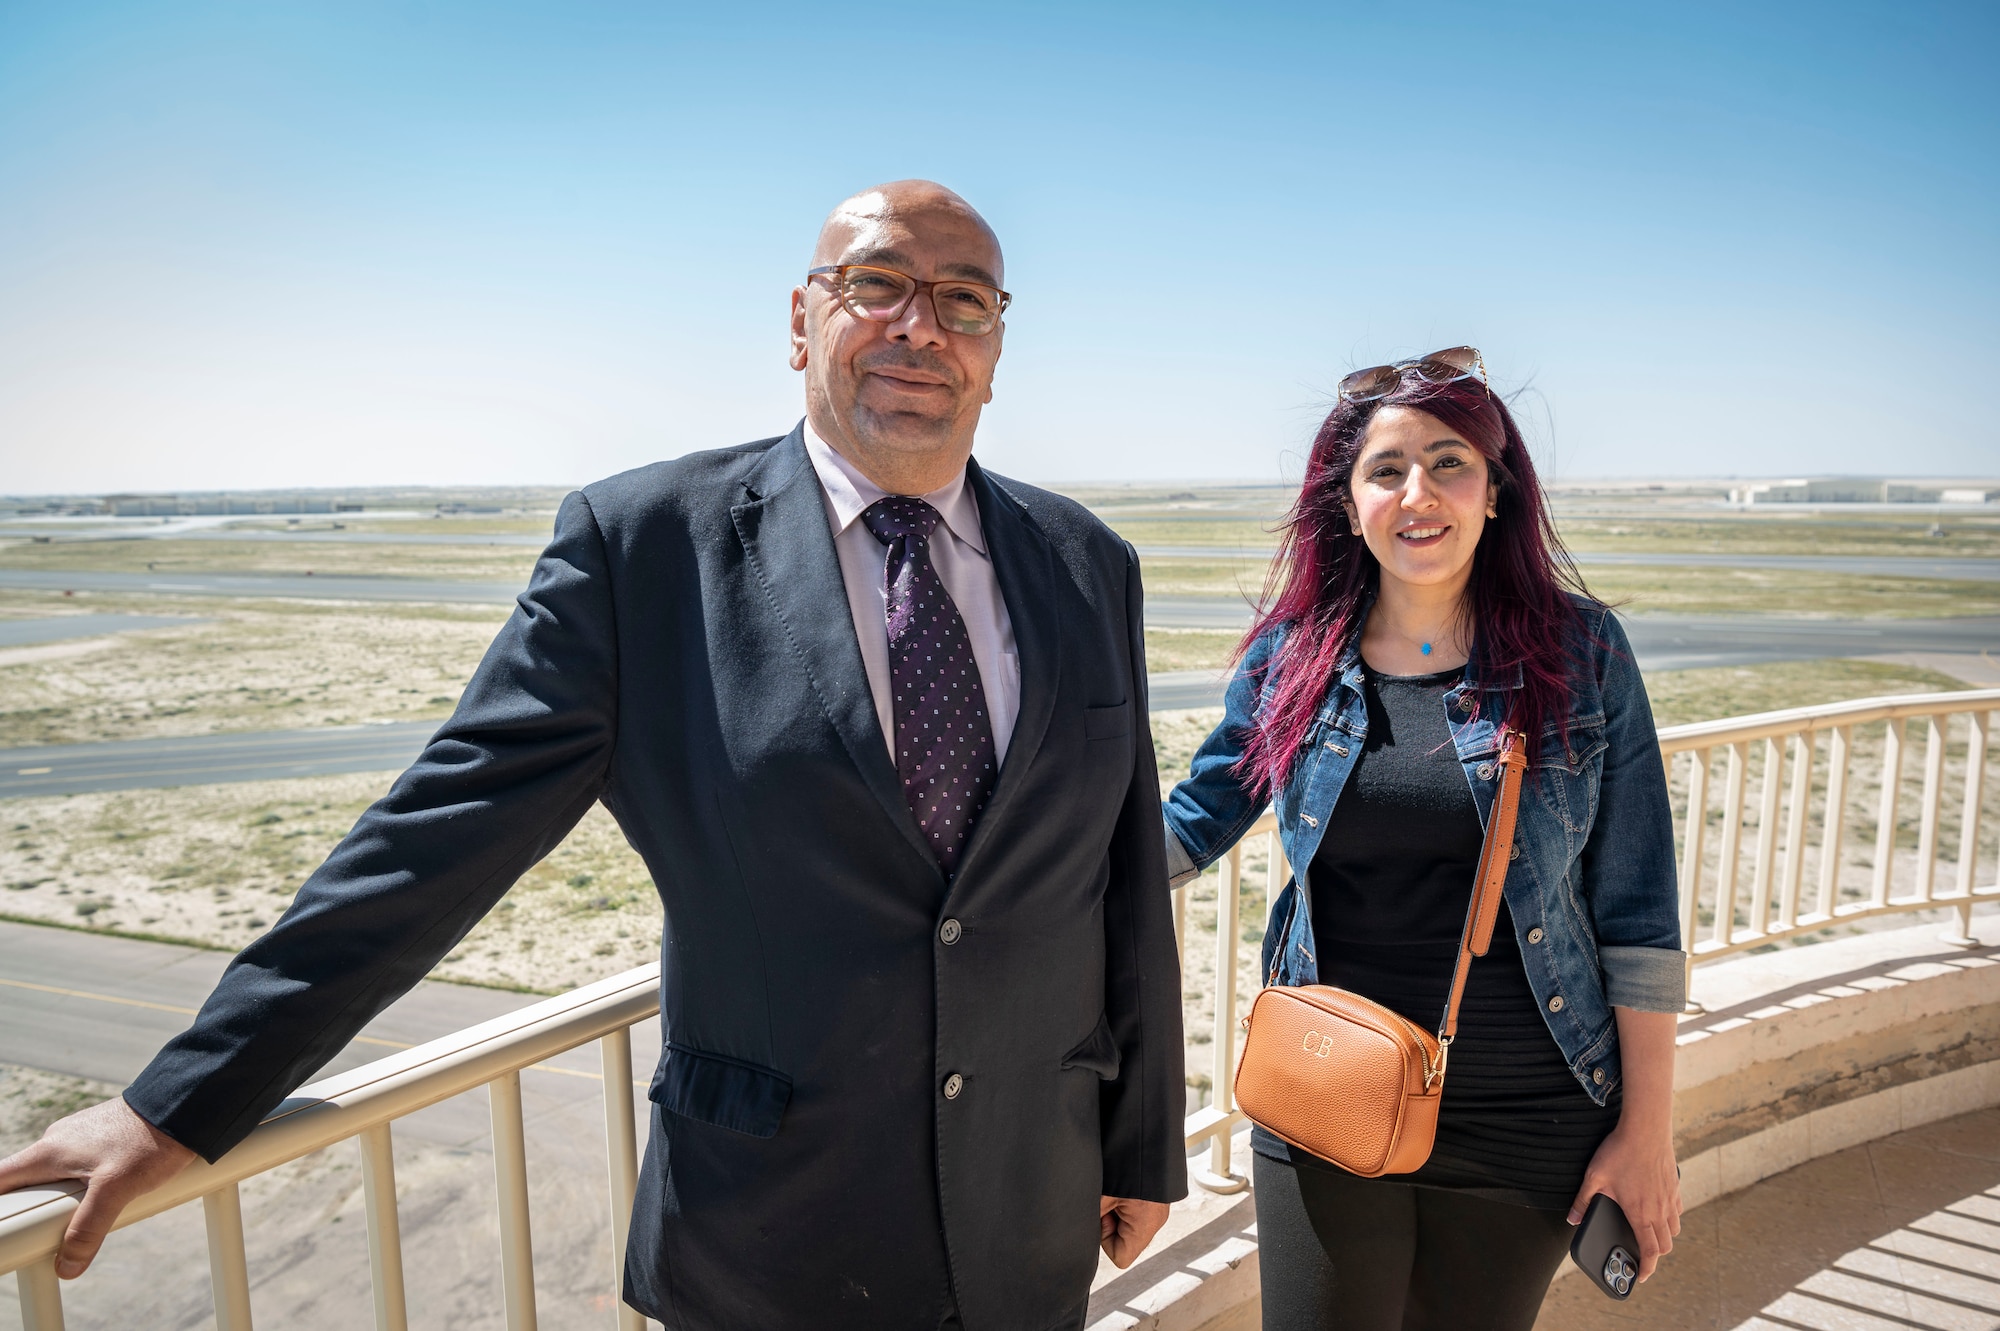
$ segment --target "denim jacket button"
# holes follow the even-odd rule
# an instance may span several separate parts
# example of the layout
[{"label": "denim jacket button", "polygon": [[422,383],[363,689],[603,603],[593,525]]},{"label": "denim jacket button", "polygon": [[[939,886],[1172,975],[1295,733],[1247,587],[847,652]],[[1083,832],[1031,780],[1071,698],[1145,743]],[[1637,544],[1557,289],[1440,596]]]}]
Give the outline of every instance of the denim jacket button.
[{"label": "denim jacket button", "polygon": [[1602,1085],[1606,1079],[1606,1075],[1602,1067],[1592,1071],[1592,1080],[1595,1084]]},{"label": "denim jacket button", "polygon": [[1565,1005],[1565,1001],[1561,995],[1557,995],[1549,999],[1547,1006],[1549,1011],[1553,1013],[1562,1011]]},{"label": "denim jacket button", "polygon": [[1534,927],[1526,934],[1526,941],[1531,945],[1539,944],[1544,938],[1544,931],[1539,927]]},{"label": "denim jacket button", "polygon": [[1520,859],[1522,854],[1522,849],[1519,842],[1515,842],[1510,846],[1509,857],[1510,861],[1516,861]]},{"label": "denim jacket button", "polygon": [[1488,780],[1492,779],[1495,769],[1493,763],[1482,763],[1476,770],[1477,777],[1481,780]]}]

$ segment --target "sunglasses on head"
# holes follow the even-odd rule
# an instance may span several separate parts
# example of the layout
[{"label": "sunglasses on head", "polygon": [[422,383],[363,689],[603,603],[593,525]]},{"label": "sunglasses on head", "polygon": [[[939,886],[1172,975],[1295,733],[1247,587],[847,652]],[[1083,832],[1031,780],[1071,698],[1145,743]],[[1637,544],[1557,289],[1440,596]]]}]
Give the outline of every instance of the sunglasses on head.
[{"label": "sunglasses on head", "polygon": [[1442,384],[1477,377],[1491,395],[1481,353],[1471,346],[1458,346],[1430,353],[1415,359],[1358,370],[1339,380],[1338,392],[1340,399],[1357,402],[1375,400],[1391,395],[1399,389],[1406,374],[1413,373],[1431,384]]}]

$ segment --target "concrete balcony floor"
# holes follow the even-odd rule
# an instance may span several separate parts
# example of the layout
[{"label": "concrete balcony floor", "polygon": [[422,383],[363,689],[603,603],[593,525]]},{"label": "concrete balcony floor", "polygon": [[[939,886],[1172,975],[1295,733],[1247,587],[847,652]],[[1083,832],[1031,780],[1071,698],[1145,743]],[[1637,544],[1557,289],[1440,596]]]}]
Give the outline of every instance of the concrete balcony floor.
[{"label": "concrete balcony floor", "polygon": [[1816,1159],[1686,1213],[1674,1252],[1625,1305],[1612,1302],[1574,1271],[1556,1282],[1535,1331],[1576,1331],[1633,1326],[1675,1331],[1910,1331],[1987,1331],[2000,1326],[2000,1110],[1986,1109],[1896,1134]]}]

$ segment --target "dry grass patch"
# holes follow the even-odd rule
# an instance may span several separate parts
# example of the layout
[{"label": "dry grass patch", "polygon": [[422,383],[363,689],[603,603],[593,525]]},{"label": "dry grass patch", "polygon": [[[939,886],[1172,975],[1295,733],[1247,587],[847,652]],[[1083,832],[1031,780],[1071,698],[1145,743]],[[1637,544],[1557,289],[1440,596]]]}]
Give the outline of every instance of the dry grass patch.
[{"label": "dry grass patch", "polygon": [[1630,613],[1711,613],[1833,618],[1939,618],[2000,614],[2000,563],[1996,561],[1996,581],[1990,583],[1824,573],[1792,569],[1593,565],[1582,570],[1592,594]]},{"label": "dry grass patch", "polygon": [[[119,635],[101,650],[0,665],[0,747],[442,718],[448,714],[507,612],[507,607],[349,606],[220,599],[199,603],[118,602],[117,610],[135,604],[158,613],[197,613],[207,622]],[[4,611],[49,613],[47,598],[6,598]],[[70,608],[100,611],[115,607],[79,598]]]}]

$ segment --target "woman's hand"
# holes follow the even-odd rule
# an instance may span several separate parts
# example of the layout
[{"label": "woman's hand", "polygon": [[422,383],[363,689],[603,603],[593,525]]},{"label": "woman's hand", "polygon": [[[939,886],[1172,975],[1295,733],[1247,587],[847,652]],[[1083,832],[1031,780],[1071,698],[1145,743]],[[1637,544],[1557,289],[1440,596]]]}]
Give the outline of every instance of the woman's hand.
[{"label": "woman's hand", "polygon": [[1568,1218],[1571,1225],[1581,1224],[1592,1197],[1601,1192],[1612,1197],[1624,1212],[1641,1246],[1639,1280],[1648,1280],[1680,1231],[1681,1198],[1673,1147],[1672,1090],[1677,1015],[1614,1007],[1623,1083],[1620,1121],[1594,1154]]},{"label": "woman's hand", "polygon": [[1568,1216],[1571,1225],[1581,1224],[1593,1196],[1603,1192],[1619,1204],[1639,1241],[1639,1278],[1642,1282],[1652,1275],[1662,1255],[1673,1250],[1673,1237],[1680,1232],[1681,1204],[1679,1182],[1670,1133],[1632,1130],[1633,1125],[1623,1122],[1598,1146]]}]

